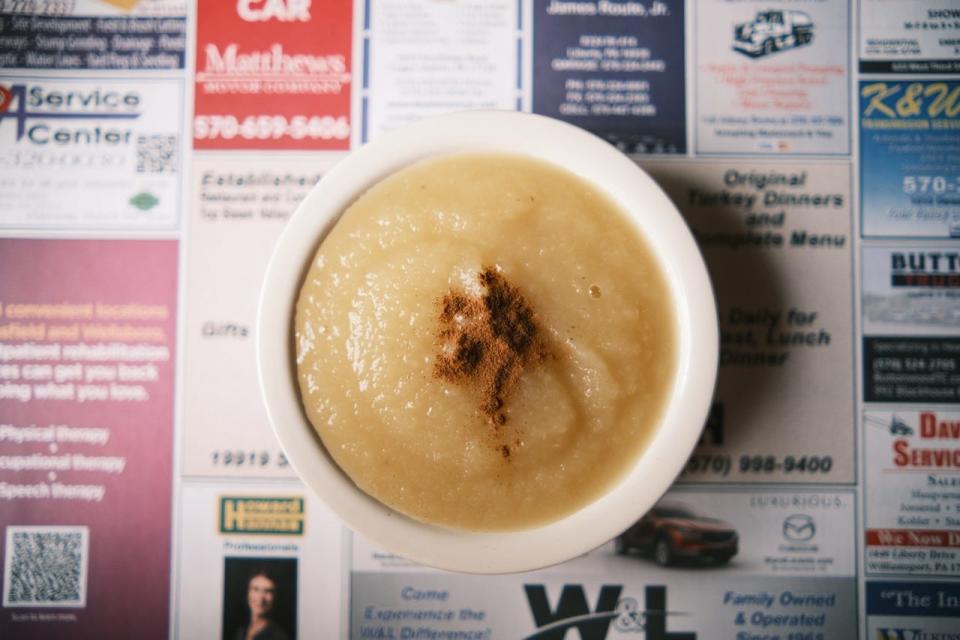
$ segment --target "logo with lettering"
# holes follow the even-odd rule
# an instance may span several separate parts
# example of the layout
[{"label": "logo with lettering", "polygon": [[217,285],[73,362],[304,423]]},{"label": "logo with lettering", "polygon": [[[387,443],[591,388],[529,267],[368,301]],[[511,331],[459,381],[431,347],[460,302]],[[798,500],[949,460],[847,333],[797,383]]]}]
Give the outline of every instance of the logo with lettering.
[{"label": "logo with lettering", "polygon": [[197,5],[194,141],[195,148],[214,149],[348,149],[351,132],[350,111],[353,3],[339,0],[236,0],[232,2],[202,2]]},{"label": "logo with lettering", "polygon": [[646,586],[643,610],[635,598],[621,596],[623,585],[602,585],[592,611],[582,585],[563,585],[556,607],[551,607],[545,586],[541,584],[523,585],[537,630],[524,640],[564,640],[570,630],[577,629],[582,640],[605,640],[612,624],[616,632],[642,634],[646,640],[696,640],[696,632],[667,632],[667,616],[684,614],[667,610],[666,586]]},{"label": "logo with lettering", "polygon": [[816,528],[814,519],[810,516],[806,514],[794,514],[785,518],[782,527],[782,531],[784,538],[790,541],[801,542],[805,542],[810,540],[816,535]]},{"label": "logo with lettering", "polygon": [[954,251],[939,250],[919,252],[891,252],[891,287],[936,288],[960,288],[960,252]]},{"label": "logo with lettering", "polygon": [[919,637],[923,630],[919,629],[882,628],[878,628],[877,631],[876,640],[912,640]]},{"label": "logo with lettering", "polygon": [[273,20],[284,22],[296,21],[307,22],[311,19],[310,12],[311,0],[238,0],[236,7],[238,15],[241,19],[247,22],[263,22]]},{"label": "logo with lettering", "polygon": [[868,83],[861,83],[861,108],[864,119],[861,124],[865,128],[886,128],[867,118],[898,120],[912,120],[916,122],[915,126],[896,127],[898,129],[948,129],[952,127],[940,125],[942,121],[956,120],[960,114],[960,93],[955,82],[931,81],[921,81],[889,84],[886,80]]},{"label": "logo with lettering", "polygon": [[105,126],[79,127],[57,124],[65,120],[133,120],[140,117],[141,96],[135,91],[106,90],[98,87],[91,89],[61,90],[39,85],[16,84],[9,86],[0,85],[0,125],[11,119],[16,123],[16,142],[24,138],[36,145],[64,146],[72,144],[113,146],[128,143],[131,135],[130,130],[117,129]]},{"label": "logo with lettering", "polygon": [[960,420],[948,418],[931,411],[924,411],[919,413],[919,436],[925,444],[929,442],[929,446],[918,445],[905,438],[897,438],[893,443],[893,464],[898,467],[935,469],[942,468],[957,468],[960,464],[960,447],[953,446],[960,438]]},{"label": "logo with lettering", "polygon": [[302,536],[304,532],[305,516],[304,501],[303,497],[272,496],[268,497],[226,496],[220,498],[219,529],[221,534],[270,535],[281,535]]}]

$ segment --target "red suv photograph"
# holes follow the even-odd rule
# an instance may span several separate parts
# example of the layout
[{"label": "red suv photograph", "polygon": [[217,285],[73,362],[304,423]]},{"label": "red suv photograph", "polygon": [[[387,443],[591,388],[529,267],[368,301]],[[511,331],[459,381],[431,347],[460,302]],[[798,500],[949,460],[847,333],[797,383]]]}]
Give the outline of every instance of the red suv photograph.
[{"label": "red suv photograph", "polygon": [[660,502],[615,540],[615,550],[618,555],[628,555],[635,550],[652,556],[655,562],[662,566],[668,566],[682,560],[703,561],[724,564],[738,553],[738,534],[731,525],[720,520],[698,515],[682,504],[669,502]]}]

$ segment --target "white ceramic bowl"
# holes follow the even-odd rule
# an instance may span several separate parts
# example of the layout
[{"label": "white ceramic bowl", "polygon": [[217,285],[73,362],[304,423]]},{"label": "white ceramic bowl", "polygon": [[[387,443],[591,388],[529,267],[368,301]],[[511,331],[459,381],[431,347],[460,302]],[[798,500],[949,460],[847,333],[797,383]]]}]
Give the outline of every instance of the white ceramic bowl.
[{"label": "white ceramic bowl", "polygon": [[[712,395],[717,367],[718,335],[715,303],[705,265],[691,234],[673,204],[648,175],[610,144],[576,127],[546,117],[514,112],[470,111],[427,119],[384,135],[351,154],[325,175],[300,205],[278,241],[266,273],[259,306],[256,338],[260,383],[270,421],[290,461],[302,479],[349,527],[384,549],[433,567],[476,573],[494,573],[532,570],[571,559],[603,544],[631,525],[661,497],[682,469],[701,432]],[[471,533],[425,524],[398,513],[358,489],[329,456],[302,410],[293,356],[293,320],[295,303],[306,267],[341,213],[366,190],[393,172],[425,158],[466,151],[526,154],[561,166],[603,189],[630,217],[658,257],[671,289],[678,328],[678,364],[668,404],[654,436],[630,472],[601,498],[566,517],[540,527],[510,532]]]}]

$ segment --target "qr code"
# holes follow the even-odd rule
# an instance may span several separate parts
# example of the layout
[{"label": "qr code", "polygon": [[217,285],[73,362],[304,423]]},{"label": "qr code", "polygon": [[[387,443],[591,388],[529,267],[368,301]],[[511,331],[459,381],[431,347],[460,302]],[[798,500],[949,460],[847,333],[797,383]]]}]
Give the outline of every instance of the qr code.
[{"label": "qr code", "polygon": [[136,151],[137,155],[137,173],[146,173],[150,174],[161,173],[175,173],[177,166],[177,135],[139,135],[137,139]]},{"label": "qr code", "polygon": [[28,526],[17,527],[9,526],[6,530],[6,546],[3,585],[3,607],[85,607],[89,538],[89,529],[84,527]]}]

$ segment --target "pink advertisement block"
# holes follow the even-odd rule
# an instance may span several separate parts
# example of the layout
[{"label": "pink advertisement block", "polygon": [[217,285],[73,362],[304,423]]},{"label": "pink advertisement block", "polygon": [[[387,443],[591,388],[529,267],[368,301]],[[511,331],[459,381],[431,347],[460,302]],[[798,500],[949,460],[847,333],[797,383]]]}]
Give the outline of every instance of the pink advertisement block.
[{"label": "pink advertisement block", "polygon": [[178,245],[172,240],[58,240],[0,239],[0,557],[2,576],[1,637],[59,638],[108,637],[167,638],[169,613],[172,461]]}]

